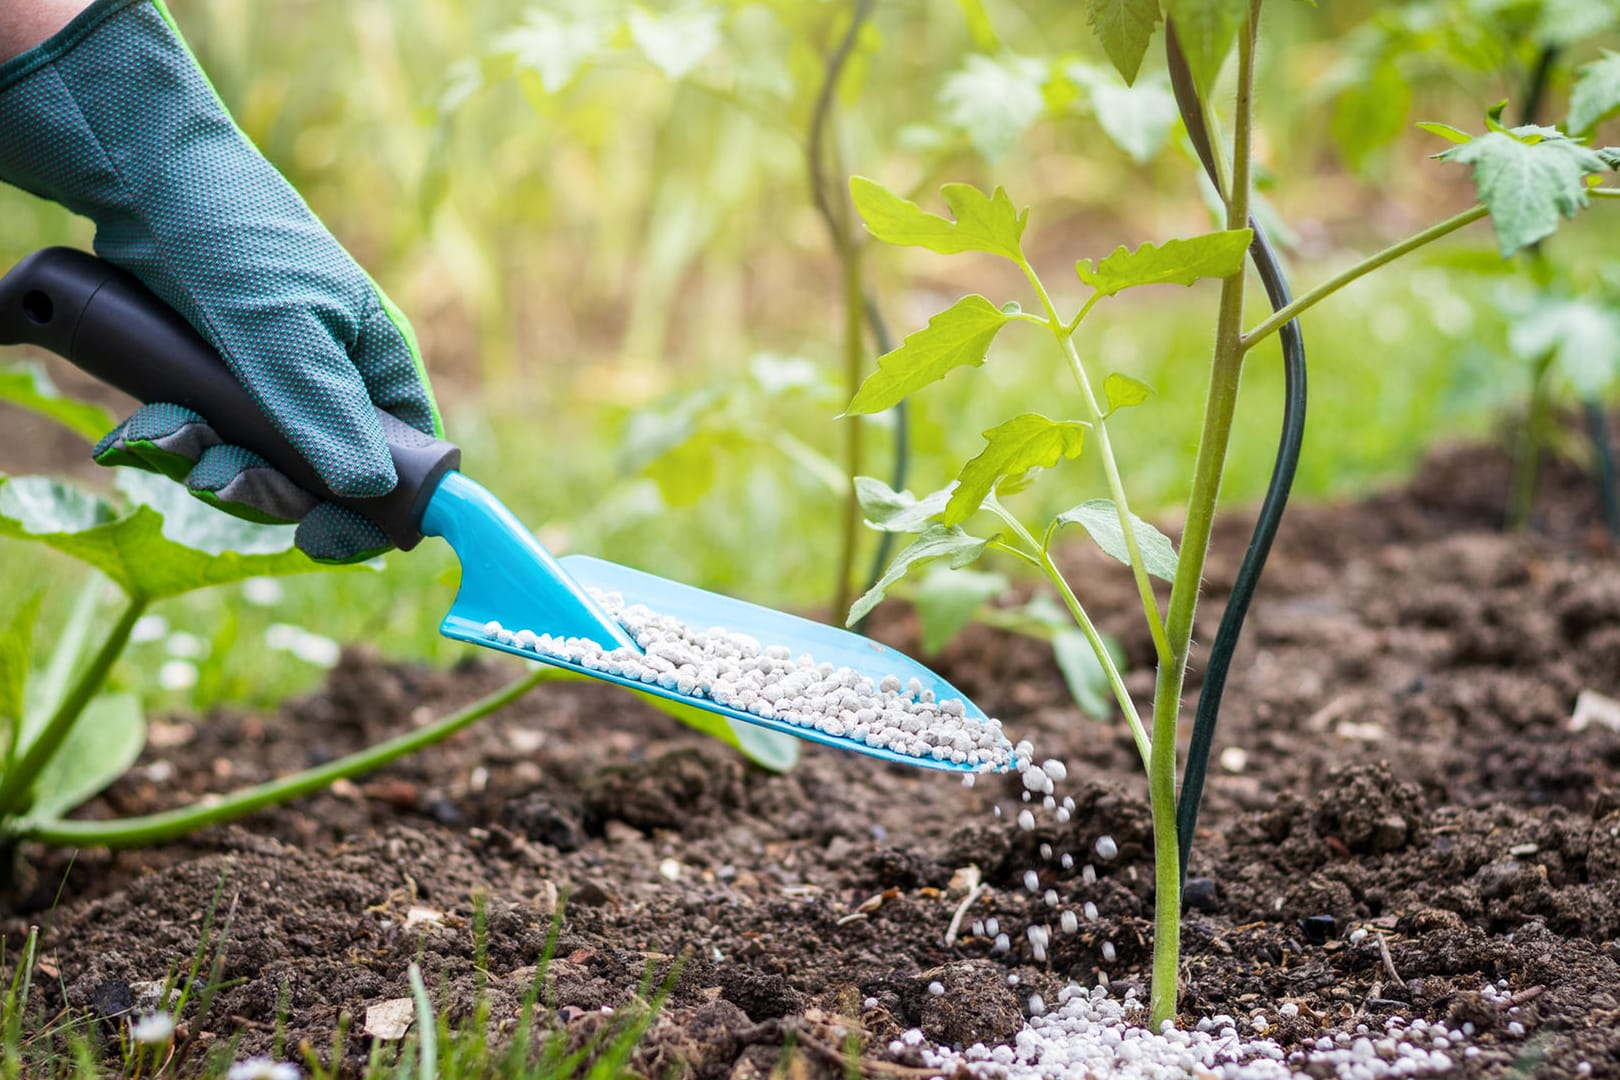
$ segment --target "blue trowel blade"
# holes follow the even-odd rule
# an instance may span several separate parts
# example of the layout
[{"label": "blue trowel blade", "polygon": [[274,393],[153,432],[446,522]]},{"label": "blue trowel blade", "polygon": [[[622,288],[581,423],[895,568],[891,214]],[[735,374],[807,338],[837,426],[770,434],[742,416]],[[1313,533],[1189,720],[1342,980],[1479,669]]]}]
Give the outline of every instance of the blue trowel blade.
[{"label": "blue trowel blade", "polygon": [[906,765],[961,772],[978,771],[978,767],[913,756],[720,705],[714,701],[600,671],[494,640],[484,630],[492,621],[507,629],[595,640],[605,648],[635,647],[621,627],[592,600],[587,589],[620,594],[627,605],[640,604],[701,630],[716,627],[751,636],[764,645],[785,645],[795,657],[808,652],[818,662],[845,666],[877,682],[890,675],[916,680],[938,700],[961,699],[968,717],[983,719],[986,714],[938,674],[893,648],[854,633],[587,556],[573,555],[557,561],[492,494],[460,473],[452,472],[439,484],[422,518],[422,532],[447,539],[462,562],[463,575],[457,598],[440,627],[444,636],[546,663],[788,735]]}]

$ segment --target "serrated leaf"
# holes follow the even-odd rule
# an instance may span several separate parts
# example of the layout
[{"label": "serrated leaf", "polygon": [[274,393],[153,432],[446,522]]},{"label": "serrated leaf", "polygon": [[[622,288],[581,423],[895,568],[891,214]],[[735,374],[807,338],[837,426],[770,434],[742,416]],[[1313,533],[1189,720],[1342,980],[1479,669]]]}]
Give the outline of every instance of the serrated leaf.
[{"label": "serrated leaf", "polygon": [[944,120],[964,133],[973,147],[988,163],[995,164],[1014,147],[1045,110],[1046,65],[1028,58],[1006,55],[994,58],[976,53],[967,57],[962,68],[947,75],[938,96]]},{"label": "serrated leaf", "polygon": [[1188,239],[1173,239],[1160,246],[1147,242],[1133,251],[1122,245],[1094,266],[1091,259],[1080,260],[1075,267],[1080,280],[1106,297],[1132,287],[1156,284],[1177,284],[1190,286],[1200,278],[1226,278],[1242,270],[1253,230],[1243,229],[1211,233]]},{"label": "serrated leaf", "polygon": [[27,813],[30,820],[47,821],[62,817],[100,792],[130,768],[139,757],[146,735],[146,722],[140,699],[129,693],[109,693],[90,700],[61,745],[42,770],[34,783],[34,800]]},{"label": "serrated leaf", "polygon": [[1611,170],[1620,170],[1620,147],[1607,147],[1596,149],[1594,152],[1601,161]]},{"label": "serrated leaf", "polygon": [[[1060,526],[1070,524],[1079,525],[1106,554],[1129,565],[1130,557],[1118,510],[1110,499],[1094,499],[1082,503],[1058,516],[1055,523]],[[1133,513],[1129,517],[1143,563],[1149,573],[1168,581],[1174,581],[1178,556],[1170,539]]]},{"label": "serrated leaf", "polygon": [[1107,56],[1127,84],[1134,83],[1143,58],[1161,18],[1158,0],[1088,0],[1087,7],[1088,22]]},{"label": "serrated leaf", "polygon": [[1531,6],[1535,14],[1535,23],[1531,36],[1537,46],[1564,49],[1581,42],[1587,41],[1620,25],[1620,5],[1613,0],[1543,0]]},{"label": "serrated leaf", "polygon": [[1121,409],[1135,406],[1147,400],[1154,392],[1151,386],[1140,380],[1118,373],[1111,373],[1105,378],[1104,391],[1110,414]]},{"label": "serrated leaf", "polygon": [[1451,125],[1441,122],[1419,122],[1415,126],[1421,130],[1448,140],[1456,144],[1464,144],[1473,140],[1474,136]]},{"label": "serrated leaf", "polygon": [[1570,97],[1570,111],[1565,125],[1571,136],[1582,136],[1590,133],[1599,123],[1620,112],[1620,54],[1603,49],[1601,58],[1581,67]]},{"label": "serrated leaf", "polygon": [[854,481],[858,499],[867,525],[878,531],[907,533],[920,532],[943,511],[956,485],[954,481],[943,489],[933,492],[919,500],[908,491],[896,492],[881,480],[869,477],[857,477]]},{"label": "serrated leaf", "polygon": [[1581,299],[1551,298],[1539,301],[1528,311],[1515,318],[1509,336],[1510,347],[1521,360],[1533,362],[1551,354],[1555,369],[1583,399],[1594,399],[1606,391],[1620,374],[1620,314],[1606,306]]},{"label": "serrated leaf", "polygon": [[[1081,711],[1096,719],[1107,719],[1113,715],[1117,708],[1106,672],[1090,643],[1082,632],[1071,627],[1059,631],[1052,639],[1054,657],[1072,698]],[[1118,668],[1124,659],[1116,641],[1105,636],[1104,644]]]},{"label": "serrated leaf", "polygon": [[720,45],[721,12],[713,7],[704,6],[687,10],[660,14],[638,7],[631,10],[627,21],[631,40],[647,59],[668,78],[678,80],[690,73],[706,57]]},{"label": "serrated leaf", "polygon": [[935,566],[923,576],[911,598],[916,608],[921,626],[922,651],[927,655],[935,655],[961,631],[985,603],[1006,591],[1009,586],[1008,580],[1003,574],[965,569],[950,570]]},{"label": "serrated leaf", "polygon": [[1078,457],[1082,450],[1086,425],[1072,421],[1054,421],[1038,413],[1024,413],[984,432],[985,448],[963,467],[958,477],[958,485],[948,502],[942,520],[947,526],[959,524],[977,511],[1003,477],[1021,478],[1030,470],[1054,467],[1061,459]]},{"label": "serrated leaf", "polygon": [[244,522],[191,498],[181,487],[153,474],[121,469],[118,483],[137,505],[123,516],[108,502],[47,477],[0,478],[0,534],[40,542],[102,570],[131,596],[154,600],[209,586],[260,576],[279,576],[327,569],[292,548],[292,530]]},{"label": "serrated leaf", "polygon": [[0,365],[0,400],[60,423],[89,441],[97,441],[117,423],[111,414],[98,406],[64,396],[52,382],[41,364],[27,362]]},{"label": "serrated leaf", "polygon": [[960,366],[981,366],[997,333],[1011,319],[982,296],[970,294],[932,318],[925,328],[907,336],[899,347],[879,358],[878,369],[865,380],[846,409],[847,414],[869,414],[886,410],[921,388],[939,380]]},{"label": "serrated leaf", "polygon": [[989,197],[969,184],[946,184],[940,190],[954,220],[931,214],[872,180],[857,176],[851,178],[851,198],[871,234],[884,242],[901,246],[919,246],[943,255],[974,251],[999,255],[1017,261],[1022,259],[1021,240],[1029,210],[1017,211],[1003,188],[997,187]]},{"label": "serrated leaf", "polygon": [[1567,138],[1546,138],[1531,144],[1503,131],[1491,131],[1478,138],[1434,156],[1442,160],[1470,166],[1478,195],[1490,212],[1501,253],[1506,257],[1554,233],[1561,217],[1571,217],[1588,203],[1584,176],[1605,170],[1605,162],[1596,153]]},{"label": "serrated leaf", "polygon": [[1201,96],[1207,97],[1248,14],[1248,0],[1164,0],[1164,12],[1174,26],[1196,86]]},{"label": "serrated leaf", "polygon": [[853,626],[866,616],[887,594],[887,590],[904,577],[908,571],[942,559],[954,570],[970,564],[982,555],[991,541],[970,536],[957,526],[931,525],[910,545],[898,554],[875,585],[852,605],[845,626]]}]

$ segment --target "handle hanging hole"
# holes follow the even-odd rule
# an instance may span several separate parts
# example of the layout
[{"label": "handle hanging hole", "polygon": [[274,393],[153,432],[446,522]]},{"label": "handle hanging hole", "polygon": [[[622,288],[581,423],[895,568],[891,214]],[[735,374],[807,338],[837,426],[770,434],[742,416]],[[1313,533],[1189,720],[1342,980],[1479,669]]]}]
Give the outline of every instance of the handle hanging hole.
[{"label": "handle hanging hole", "polygon": [[54,305],[48,294],[39,290],[32,290],[24,294],[22,301],[22,309],[27,318],[37,325],[44,325],[50,323],[54,315]]}]

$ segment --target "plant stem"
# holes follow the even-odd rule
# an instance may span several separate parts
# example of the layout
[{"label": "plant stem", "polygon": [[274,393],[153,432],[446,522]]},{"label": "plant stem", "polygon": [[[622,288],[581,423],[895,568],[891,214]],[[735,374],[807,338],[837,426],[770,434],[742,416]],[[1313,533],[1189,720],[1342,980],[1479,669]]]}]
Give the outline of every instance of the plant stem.
[{"label": "plant stem", "polygon": [[563,670],[542,666],[489,695],[430,724],[308,770],[234,792],[212,803],[198,803],[168,811],[115,821],[66,820],[24,824],[19,830],[21,837],[59,846],[125,847],[168,840],[205,827],[225,823],[263,808],[322,790],[335,781],[373,771],[401,757],[436,743],[516,700],[542,681],[569,677]]},{"label": "plant stem", "polygon": [[[1181,902],[1176,788],[1178,719],[1193,625],[1235,411],[1243,359],[1242,322],[1245,275],[1241,270],[1223,281],[1209,390],[1166,627],[1172,657],[1159,667],[1155,689],[1149,782],[1155,845],[1155,923],[1150,1025],[1156,1030],[1177,1012]],[[1227,205],[1227,229],[1246,228],[1249,216],[1254,58],[1259,2],[1251,0],[1249,16],[1239,39],[1239,60],[1230,190]]]},{"label": "plant stem", "polygon": [[[841,526],[840,553],[831,613],[840,618],[849,611],[857,548],[861,533],[862,513],[853,478],[862,474],[865,426],[860,416],[850,416],[845,419],[843,516]],[[851,243],[841,255],[845,320],[844,335],[845,376],[847,396],[852,400],[858,392],[864,374],[865,362],[860,253]]]},{"label": "plant stem", "polygon": [[1121,675],[1102,638],[1062,573],[1052,560],[1045,544],[1038,543],[1020,520],[1003,506],[992,494],[983,505],[1004,521],[1031,550],[1038,553],[1038,559],[1008,544],[993,542],[997,548],[1019,556],[1032,563],[1048,577],[1060,593],[1071,615],[1091,646],[1108,679],[1117,701],[1127,720],[1145,767],[1150,760],[1151,744],[1139,714]]},{"label": "plant stem", "polygon": [[85,707],[102,687],[113,665],[121,654],[136,623],[148,605],[146,598],[132,598],[96,654],[74,682],[43,729],[18,762],[0,782],[0,817],[14,814],[25,808],[35,780],[61,747]]},{"label": "plant stem", "polygon": [[1486,216],[1489,210],[1483,205],[1477,205],[1384,249],[1345,270],[1305,293],[1242,336],[1240,343],[1241,350],[1246,351],[1302,313],[1361,277],[1407,254]]},{"label": "plant stem", "polygon": [[1527,412],[1520,436],[1514,467],[1510,503],[1507,515],[1507,527],[1517,532],[1528,528],[1531,520],[1540,459],[1549,408],[1548,377],[1556,353],[1549,351],[1537,359],[1531,370]]},{"label": "plant stem", "polygon": [[[1027,261],[1021,259],[1020,264],[1048,315],[1048,324],[1067,361],[1089,411],[1093,425],[1092,434],[1098,444],[1112,500],[1118,515],[1138,593],[1160,664],[1166,663],[1170,655],[1162,618],[1145,563],[1142,559],[1123,484],[1111,445],[1103,412],[1090,384],[1069,330],[1059,316],[1042,282]],[[1095,295],[1081,314],[1097,300]]]}]

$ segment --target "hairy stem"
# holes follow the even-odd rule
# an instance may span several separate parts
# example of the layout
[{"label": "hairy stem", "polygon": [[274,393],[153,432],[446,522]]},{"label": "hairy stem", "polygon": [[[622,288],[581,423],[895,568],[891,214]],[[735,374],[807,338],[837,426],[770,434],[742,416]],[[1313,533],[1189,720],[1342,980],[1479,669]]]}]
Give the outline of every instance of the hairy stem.
[{"label": "hairy stem", "polygon": [[15,814],[25,808],[33,785],[40,773],[58,751],[87,705],[102,687],[112,667],[126,646],[135,624],[147,608],[148,601],[143,598],[132,598],[96,654],[74,682],[40,733],[17,763],[0,782],[0,816]]},{"label": "hairy stem", "polygon": [[1239,349],[1246,351],[1304,312],[1358,279],[1401,257],[1486,216],[1489,211],[1482,204],[1469,209],[1384,249],[1357,263],[1305,293],[1263,321],[1252,330],[1242,335]]},{"label": "hairy stem", "polygon": [[[1092,432],[1102,458],[1111,497],[1118,515],[1138,593],[1160,663],[1165,663],[1170,655],[1162,617],[1139,546],[1122,480],[1107,429],[1106,420],[1072,340],[1072,331],[1059,316],[1043,283],[1027,261],[1020,260],[1020,264],[1047,313],[1047,323],[1064,354],[1090,415]],[[1082,312],[1082,316],[1096,300],[1095,295]]]},{"label": "hairy stem", "polygon": [[22,837],[53,845],[88,847],[126,847],[168,840],[207,827],[231,821],[258,810],[322,790],[338,780],[367,773],[442,740],[520,698],[540,682],[569,677],[569,672],[542,666],[485,697],[430,724],[308,770],[234,792],[212,803],[198,803],[168,811],[113,821],[68,820],[26,824],[19,830]]},{"label": "hairy stem", "polygon": [[[1233,422],[1242,367],[1242,319],[1245,278],[1242,270],[1223,280],[1211,376],[1177,568],[1166,625],[1171,659],[1159,667],[1155,689],[1149,782],[1155,841],[1155,927],[1150,1022],[1155,1029],[1175,1016],[1177,1010],[1181,895],[1176,814],[1177,736],[1181,699],[1195,614]],[[1245,229],[1249,216],[1254,60],[1259,1],[1251,0],[1249,16],[1240,37],[1231,181],[1227,205],[1227,229]]]}]

